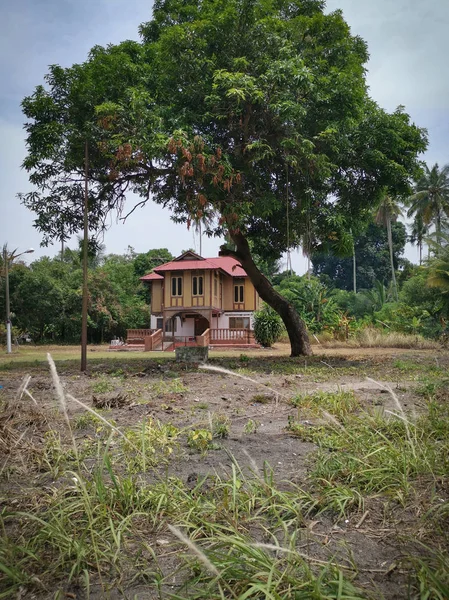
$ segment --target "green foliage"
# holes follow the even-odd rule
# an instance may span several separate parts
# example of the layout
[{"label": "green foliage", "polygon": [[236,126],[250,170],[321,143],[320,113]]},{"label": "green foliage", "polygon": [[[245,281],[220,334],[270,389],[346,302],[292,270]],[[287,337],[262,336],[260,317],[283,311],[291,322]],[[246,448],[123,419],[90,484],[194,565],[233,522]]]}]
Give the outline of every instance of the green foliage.
[{"label": "green foliage", "polygon": [[188,432],[188,436],[187,440],[189,447],[204,454],[207,452],[211,445],[213,435],[211,431],[206,429],[196,429]]},{"label": "green foliage", "polygon": [[329,413],[318,426],[310,426],[302,421],[304,414],[316,414],[317,407],[306,399],[305,403],[299,401],[302,411],[299,419],[290,418],[288,428],[302,439],[315,442],[320,446],[311,475],[317,484],[324,486],[323,497],[332,507],[337,489],[340,497],[343,489],[348,502],[340,503],[344,513],[363,494],[379,494],[392,497],[404,504],[412,489],[412,482],[430,474],[434,477],[444,476],[449,465],[448,458],[449,423],[447,405],[431,400],[424,414],[413,420],[405,414],[398,399],[393,394],[395,409],[388,417],[379,412],[355,411],[359,404],[354,400],[347,402],[324,396],[316,402]]},{"label": "green foliage", "polygon": [[174,257],[166,248],[160,248],[158,249],[149,250],[148,252],[135,255],[133,262],[134,273],[137,277],[141,277],[151,272],[154,268],[163,263],[172,261]]},{"label": "green foliage", "polygon": [[145,472],[150,468],[166,463],[168,459],[179,445],[177,440],[180,434],[179,429],[170,423],[162,423],[150,417],[143,420],[140,427],[127,429],[124,434],[125,438],[121,440],[121,446],[126,457],[126,464],[129,473],[134,473]]},{"label": "green foliage", "polygon": [[432,244],[436,256],[429,262],[429,274],[427,282],[431,288],[435,288],[439,291],[441,304],[441,311],[446,317],[449,316],[449,234],[439,231],[439,243],[428,242]]},{"label": "green foliage", "polygon": [[270,347],[278,340],[283,330],[283,325],[280,317],[274,310],[267,306],[266,306],[261,310],[254,312],[254,335],[257,342],[263,346]]},{"label": "green foliage", "polygon": [[[45,84],[24,100],[28,153],[23,164],[35,189],[19,197],[37,216],[34,224],[44,237],[44,243],[68,237],[81,229],[85,155],[89,154],[89,224],[92,231],[102,230],[110,211],[122,211],[126,192],[132,191],[142,198],[141,205],[151,200],[171,210],[172,219],[189,227],[202,223],[207,236],[229,234],[243,260],[253,253],[260,267],[271,279],[277,270],[276,260],[291,247],[323,248],[347,254],[354,244],[350,231],[366,218],[383,194],[406,195],[410,192],[409,179],[419,173],[418,154],[428,146],[426,132],[413,124],[401,107],[390,115],[369,98],[365,79],[368,50],[362,39],[352,34],[340,11],[325,12],[323,2],[251,2],[236,0],[231,3],[192,1],[181,7],[178,2],[156,2],[152,20],[141,27],[142,41],[94,48],[84,63],[67,68],[51,65]],[[115,324],[115,315],[101,312],[100,331]],[[269,291],[269,282],[255,274],[252,281]],[[307,351],[308,343],[296,344],[292,352]]]},{"label": "green foliage", "polygon": [[[356,259],[357,289],[371,289],[377,279],[387,286],[391,280],[391,274],[390,257],[387,231],[385,227],[371,222],[355,239],[354,245]],[[312,255],[313,271],[324,283],[331,282],[333,286],[349,291],[353,290],[353,257],[341,257],[331,252],[314,252]],[[393,250],[393,258],[395,269],[399,268],[407,239],[405,226],[402,222],[391,223]]]},{"label": "green foliage", "polygon": [[256,434],[260,425],[260,422],[256,420],[252,419],[248,419],[247,423],[245,425],[243,430],[245,434]]},{"label": "green foliage", "polygon": [[230,419],[226,415],[222,414],[212,414],[212,437],[220,439],[228,438],[230,431]]},{"label": "green foliage", "polygon": [[431,224],[435,225],[436,234],[438,243],[442,227],[443,221],[449,217],[449,164],[440,169],[439,165],[435,164],[431,169],[426,165],[424,165],[424,170],[416,182],[413,195],[408,199],[409,205],[408,217],[413,216],[418,219],[418,226],[421,220],[423,225],[428,226]]},{"label": "green foliage", "polygon": [[339,307],[333,296],[332,292],[322,283],[317,278],[304,276],[300,277],[295,275],[289,278],[284,278],[276,289],[293,305],[298,313],[305,322],[310,332],[315,333],[320,333],[327,330],[331,335],[346,337],[345,329],[349,326],[349,321]]},{"label": "green foliage", "polygon": [[[366,44],[357,36],[352,35],[339,10],[326,15],[322,3],[253,3],[237,0],[231,4],[190,2],[184,8],[175,3],[156,3],[152,20],[141,27],[142,43],[129,42],[94,48],[85,63],[64,69],[54,64],[46,78],[46,87],[40,86],[22,103],[26,119],[28,153],[24,164],[37,191],[21,196],[25,204],[38,215],[36,225],[46,241],[67,236],[81,228],[82,178],[85,140],[90,151],[90,210],[91,230],[101,229],[109,209],[122,209],[124,192],[129,186],[142,197],[170,207],[176,220],[188,224],[206,220],[208,234],[238,231],[252,240],[254,252],[264,259],[278,258],[288,245],[297,245],[312,227],[314,240],[320,238],[326,245],[347,250],[351,241],[348,227],[368,212],[386,187],[393,195],[409,192],[409,178],[420,170],[416,155],[427,147],[426,133],[414,125],[401,108],[389,115],[368,97],[365,80]],[[287,234],[285,206],[287,180],[290,193],[290,230]]]},{"label": "green foliage", "polygon": [[92,392],[97,393],[105,393],[113,391],[114,385],[107,376],[102,375],[96,380],[91,385]]},{"label": "green foliage", "polygon": [[[56,258],[43,257],[31,263],[29,268],[22,264],[13,264],[10,271],[10,298],[12,318],[15,332],[23,331],[29,333],[33,341],[78,342],[81,328],[81,293],[82,273],[79,252],[66,248],[63,255]],[[136,255],[131,248],[123,255],[107,255],[99,262],[91,261],[88,274],[89,301],[88,306],[88,340],[93,343],[108,341],[114,336],[125,337],[127,328],[148,328],[150,316],[147,294],[136,273],[135,261],[139,261],[140,255]],[[4,311],[4,278],[0,282],[0,310]]]},{"label": "green foliage", "polygon": [[359,402],[355,396],[353,391],[348,391],[340,390],[336,392],[316,392],[312,394],[300,395],[294,396],[290,401],[292,405],[296,407],[301,411],[305,411],[313,415],[321,415],[323,410],[327,411],[339,418],[341,418],[355,411],[359,406]]}]

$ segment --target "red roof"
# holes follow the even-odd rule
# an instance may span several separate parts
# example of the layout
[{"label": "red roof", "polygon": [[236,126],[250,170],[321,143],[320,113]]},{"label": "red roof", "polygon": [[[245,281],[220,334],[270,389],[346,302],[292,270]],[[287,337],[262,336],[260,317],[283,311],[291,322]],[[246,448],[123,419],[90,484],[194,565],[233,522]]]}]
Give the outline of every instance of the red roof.
[{"label": "red roof", "polygon": [[163,276],[159,275],[156,273],[152,272],[140,278],[140,280],[145,281],[159,280],[163,280],[164,279]]},{"label": "red roof", "polygon": [[193,270],[220,270],[233,277],[246,277],[247,275],[238,261],[231,257],[217,257],[198,260],[179,260],[179,258],[156,267],[154,272],[139,278],[144,281],[159,280],[164,278],[159,273],[170,271]]},{"label": "red roof", "polygon": [[234,277],[246,277],[247,275],[239,262],[235,259],[231,257],[216,257],[218,258],[207,259],[205,260],[212,261],[220,267],[224,271],[228,274]]}]

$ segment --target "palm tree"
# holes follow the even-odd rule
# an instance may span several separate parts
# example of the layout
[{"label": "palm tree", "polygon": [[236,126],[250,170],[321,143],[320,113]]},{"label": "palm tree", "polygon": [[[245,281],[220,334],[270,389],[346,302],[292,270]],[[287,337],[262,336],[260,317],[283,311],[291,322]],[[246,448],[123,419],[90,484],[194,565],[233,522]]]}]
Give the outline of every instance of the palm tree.
[{"label": "palm tree", "polygon": [[428,226],[424,224],[422,214],[418,212],[415,216],[413,223],[409,226],[410,230],[410,241],[412,244],[417,243],[418,248],[419,252],[419,261],[420,267],[422,264],[422,252],[424,239],[428,233]]},{"label": "palm tree", "polygon": [[392,276],[393,294],[396,301],[398,300],[398,295],[395,271],[391,223],[396,221],[402,214],[402,212],[398,204],[395,199],[388,195],[385,195],[378,207],[376,215],[376,223],[385,226],[387,230],[387,236],[389,247],[391,267]]},{"label": "palm tree", "polygon": [[424,225],[434,224],[436,233],[437,244],[440,238],[442,223],[445,217],[449,217],[449,165],[444,166],[441,171],[437,163],[430,169],[425,165],[425,171],[418,181],[416,182],[414,194],[409,198],[409,204],[408,217],[420,214]]},{"label": "palm tree", "polygon": [[384,284],[384,283],[376,279],[374,282],[373,288],[369,290],[365,289],[359,292],[371,303],[371,308],[372,312],[376,312],[381,310],[385,303],[387,303],[390,299],[391,288],[390,291]]},{"label": "palm tree", "polygon": [[430,261],[429,269],[428,286],[437,288],[441,291],[443,303],[446,312],[449,312],[449,234],[442,232],[439,243],[429,240],[430,245],[434,248],[435,258]]}]

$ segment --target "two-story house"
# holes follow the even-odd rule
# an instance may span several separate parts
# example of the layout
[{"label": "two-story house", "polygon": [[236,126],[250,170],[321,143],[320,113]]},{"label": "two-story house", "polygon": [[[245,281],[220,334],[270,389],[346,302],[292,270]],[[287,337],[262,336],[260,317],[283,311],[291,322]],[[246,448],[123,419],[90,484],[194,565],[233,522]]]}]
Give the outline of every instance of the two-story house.
[{"label": "two-story house", "polygon": [[195,340],[206,331],[210,330],[210,343],[228,343],[242,338],[253,328],[253,313],[260,308],[260,298],[248,276],[238,261],[230,257],[204,258],[190,251],[169,262],[156,267],[153,272],[142,277],[141,281],[151,285],[151,330],[163,330],[165,338],[188,339]]}]

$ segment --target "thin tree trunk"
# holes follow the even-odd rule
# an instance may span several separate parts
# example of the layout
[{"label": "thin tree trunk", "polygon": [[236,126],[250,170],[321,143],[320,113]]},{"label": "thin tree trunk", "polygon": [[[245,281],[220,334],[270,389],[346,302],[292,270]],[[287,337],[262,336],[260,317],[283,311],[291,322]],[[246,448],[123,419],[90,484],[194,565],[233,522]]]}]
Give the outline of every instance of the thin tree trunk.
[{"label": "thin tree trunk", "polygon": [[421,267],[422,263],[422,241],[420,241],[419,244],[419,264]]},{"label": "thin tree trunk", "polygon": [[81,371],[85,372],[87,368],[87,334],[88,298],[88,212],[88,144],[86,139],[85,146],[85,187],[84,210],[84,226],[83,249],[83,275],[82,298],[82,315],[81,338]]},{"label": "thin tree trunk", "polygon": [[439,212],[438,213],[436,217],[436,240],[437,246],[438,248],[440,244],[441,234],[441,216]]},{"label": "thin tree trunk", "polygon": [[309,340],[305,324],[291,304],[282,296],[276,291],[267,279],[259,270],[253,261],[248,243],[243,234],[235,232],[230,232],[230,236],[236,247],[235,251],[225,249],[221,250],[220,254],[234,257],[241,262],[242,266],[262,299],[280,315],[286,327],[291,346],[291,356],[296,357],[302,355],[308,356],[312,354],[311,346]]},{"label": "thin tree trunk", "polygon": [[356,260],[355,249],[353,249],[353,290],[356,295],[357,291],[357,283],[356,264]]},{"label": "thin tree trunk", "polygon": [[[354,236],[353,239],[353,287],[353,291],[356,295],[357,291],[357,286],[356,267],[356,260],[355,249]],[[352,232],[352,228],[350,231],[351,235],[352,236],[353,236]]]},{"label": "thin tree trunk", "polygon": [[388,241],[390,253],[390,258],[392,275],[393,291],[395,301],[398,301],[398,295],[396,279],[395,272],[393,256],[393,246],[392,237],[391,222],[390,218],[387,218],[386,227],[387,225],[387,231]]}]

